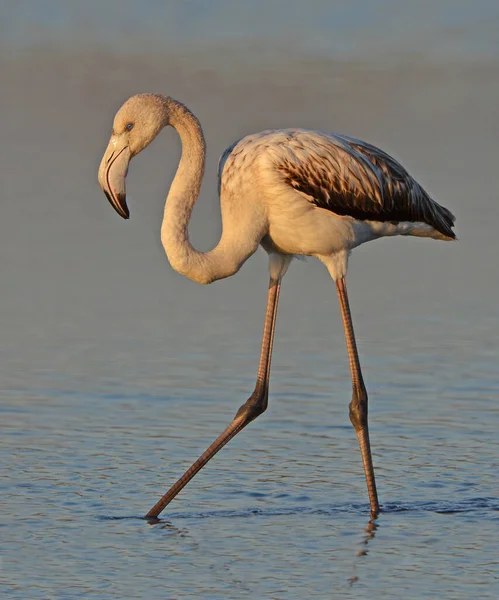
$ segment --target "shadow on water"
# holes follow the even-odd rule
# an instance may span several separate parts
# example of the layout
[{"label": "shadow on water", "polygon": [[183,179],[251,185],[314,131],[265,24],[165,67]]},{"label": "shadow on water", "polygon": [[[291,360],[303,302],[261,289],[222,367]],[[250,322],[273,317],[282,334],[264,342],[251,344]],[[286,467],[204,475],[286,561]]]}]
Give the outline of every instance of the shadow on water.
[{"label": "shadow on water", "polygon": [[429,502],[403,503],[399,504],[395,503],[388,503],[382,507],[382,514],[404,512],[428,512],[440,514],[448,514],[471,513],[484,510],[495,511],[499,511],[499,498],[493,497],[479,497],[475,498],[470,498],[457,501],[441,501],[441,500]]},{"label": "shadow on water", "polygon": [[[235,518],[244,519],[258,517],[264,518],[269,517],[293,515],[305,515],[334,516],[340,514],[355,514],[363,515],[366,511],[365,505],[345,503],[333,506],[318,506],[312,507],[298,506],[282,508],[251,508],[232,510],[219,510],[196,512],[177,512],[170,514],[168,519],[164,518],[151,518],[147,519],[143,516],[98,516],[99,520],[107,521],[136,520],[146,520],[150,525],[169,524],[174,520],[227,519]],[[373,523],[387,514],[404,512],[421,513],[454,514],[471,513],[481,511],[488,511],[499,512],[499,498],[492,497],[488,498],[480,497],[456,501],[444,501],[401,503],[390,503],[382,505],[380,514],[376,517],[371,516],[369,523]],[[373,537],[378,524],[369,530],[371,534],[367,541]]]}]

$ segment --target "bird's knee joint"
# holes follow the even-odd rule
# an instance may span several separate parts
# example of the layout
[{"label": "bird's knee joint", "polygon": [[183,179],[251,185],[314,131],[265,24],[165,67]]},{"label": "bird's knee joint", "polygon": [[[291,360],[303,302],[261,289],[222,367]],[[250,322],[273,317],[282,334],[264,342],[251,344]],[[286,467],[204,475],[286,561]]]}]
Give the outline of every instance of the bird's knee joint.
[{"label": "bird's knee joint", "polygon": [[366,390],[360,390],[357,392],[355,391],[351,402],[349,405],[349,414],[350,420],[356,431],[359,431],[367,425],[368,411],[367,402],[368,400]]},{"label": "bird's knee joint", "polygon": [[236,419],[243,417],[247,423],[248,423],[255,419],[267,409],[268,403],[268,392],[263,392],[265,393],[254,394],[240,407],[236,414]]}]

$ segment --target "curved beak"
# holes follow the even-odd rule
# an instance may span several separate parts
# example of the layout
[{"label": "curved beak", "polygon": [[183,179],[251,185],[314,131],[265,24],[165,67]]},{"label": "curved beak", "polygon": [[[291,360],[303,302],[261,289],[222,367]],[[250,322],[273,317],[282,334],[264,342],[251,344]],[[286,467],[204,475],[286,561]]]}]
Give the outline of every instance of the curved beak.
[{"label": "curved beak", "polygon": [[130,148],[117,136],[113,135],[111,138],[100,165],[98,175],[98,180],[101,187],[108,200],[119,215],[125,219],[129,219],[129,211],[126,202],[126,192],[125,179],[128,172],[128,167],[131,157]]}]

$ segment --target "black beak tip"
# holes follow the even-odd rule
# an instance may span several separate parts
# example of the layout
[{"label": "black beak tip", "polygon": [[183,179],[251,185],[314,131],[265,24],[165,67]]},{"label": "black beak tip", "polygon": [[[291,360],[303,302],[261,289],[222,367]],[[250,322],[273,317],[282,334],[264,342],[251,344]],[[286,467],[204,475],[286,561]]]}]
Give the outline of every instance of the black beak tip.
[{"label": "black beak tip", "polygon": [[125,220],[129,219],[130,215],[128,207],[126,203],[126,197],[122,194],[118,195],[118,202],[121,209],[120,215]]},{"label": "black beak tip", "polygon": [[116,211],[123,219],[127,220],[130,216],[128,207],[126,203],[126,196],[123,194],[119,194],[116,202],[111,194],[104,190],[104,193],[110,203]]}]

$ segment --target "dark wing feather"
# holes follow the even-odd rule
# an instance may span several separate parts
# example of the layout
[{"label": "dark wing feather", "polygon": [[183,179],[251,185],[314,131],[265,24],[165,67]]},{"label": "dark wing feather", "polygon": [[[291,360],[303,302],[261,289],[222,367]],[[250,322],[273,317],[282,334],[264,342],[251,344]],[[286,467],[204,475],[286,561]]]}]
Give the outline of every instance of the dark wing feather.
[{"label": "dark wing feather", "polygon": [[347,215],[359,220],[368,220],[386,222],[425,222],[447,237],[456,238],[452,229],[455,219],[451,212],[434,201],[397,161],[378,148],[362,141],[338,134],[321,134],[316,132],[313,138],[299,140],[303,136],[297,131],[291,144],[293,151],[288,153],[279,168],[287,183],[296,190],[305,194],[312,203],[340,215]]}]

